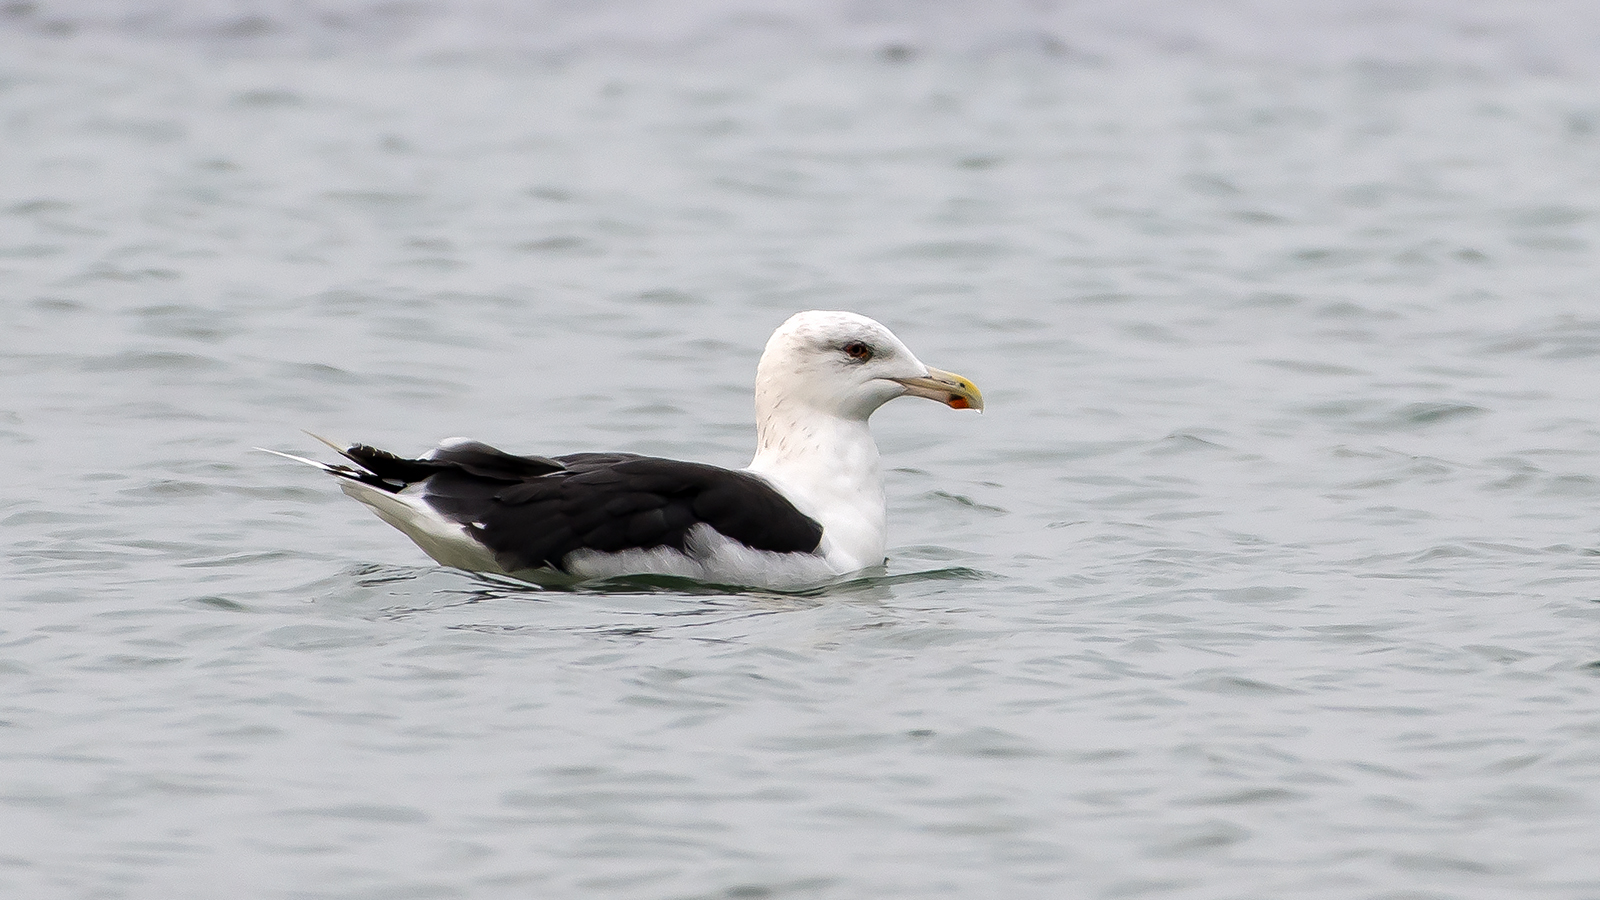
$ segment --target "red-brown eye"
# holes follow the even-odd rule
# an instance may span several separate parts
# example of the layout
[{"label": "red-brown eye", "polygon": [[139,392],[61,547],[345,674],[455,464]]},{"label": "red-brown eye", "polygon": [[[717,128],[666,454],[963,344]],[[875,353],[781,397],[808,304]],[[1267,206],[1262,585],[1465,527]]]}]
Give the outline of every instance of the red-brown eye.
[{"label": "red-brown eye", "polygon": [[866,361],[872,358],[873,353],[872,348],[863,342],[857,341],[853,341],[846,344],[842,347],[843,352],[851,358],[858,361]]}]

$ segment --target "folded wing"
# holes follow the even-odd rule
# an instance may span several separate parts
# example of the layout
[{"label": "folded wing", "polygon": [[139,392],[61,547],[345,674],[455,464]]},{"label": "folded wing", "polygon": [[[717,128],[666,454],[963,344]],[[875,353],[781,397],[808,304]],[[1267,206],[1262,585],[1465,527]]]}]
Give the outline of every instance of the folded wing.
[{"label": "folded wing", "polygon": [[781,553],[814,553],[820,545],[822,528],[758,475],[706,465],[623,453],[581,453],[552,458],[512,455],[478,442],[456,440],[419,459],[410,459],[361,444],[339,451],[363,470],[335,474],[420,501],[492,552],[497,563],[507,572],[548,567],[564,571],[568,555],[581,550],[603,553],[664,548],[690,553],[690,531],[702,524],[752,549]]}]

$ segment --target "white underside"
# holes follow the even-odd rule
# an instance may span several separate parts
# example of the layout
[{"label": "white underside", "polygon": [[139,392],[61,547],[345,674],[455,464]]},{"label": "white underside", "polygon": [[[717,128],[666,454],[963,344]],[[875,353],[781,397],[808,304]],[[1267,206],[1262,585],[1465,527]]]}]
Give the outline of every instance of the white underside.
[{"label": "white underside", "polygon": [[[687,553],[666,547],[607,553],[589,550],[575,551],[564,562],[569,574],[584,580],[631,575],[669,575],[715,584],[793,590],[825,583],[858,567],[838,568],[825,557],[810,553],[778,553],[753,549],[701,524],[689,531]],[[342,481],[344,492],[372,509],[381,519],[406,534],[435,561],[450,567],[537,581],[551,569],[508,571],[501,567],[487,548],[472,537],[465,528],[441,516],[410,489],[395,494],[357,482]]]},{"label": "white underside", "polygon": [[441,564],[470,571],[506,574],[498,565],[489,549],[477,541],[461,526],[444,518],[414,494],[405,491],[396,494],[353,481],[341,480],[341,487],[346,494],[366,505],[384,521],[406,534],[428,555]]},{"label": "white underside", "polygon": [[794,589],[823,583],[845,573],[834,570],[823,557],[810,553],[779,553],[754,549],[728,538],[706,525],[698,524],[689,531],[687,553],[669,547],[630,550],[614,553],[580,550],[569,555],[565,562],[566,568],[573,574],[588,578],[600,578],[640,574],[673,575],[709,583],[787,589]]}]

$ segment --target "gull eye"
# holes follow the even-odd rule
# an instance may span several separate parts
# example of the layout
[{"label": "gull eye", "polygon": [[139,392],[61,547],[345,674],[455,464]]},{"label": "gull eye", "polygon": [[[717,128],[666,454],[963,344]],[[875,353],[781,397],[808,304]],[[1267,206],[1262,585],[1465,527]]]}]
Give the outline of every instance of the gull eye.
[{"label": "gull eye", "polygon": [[842,347],[843,352],[852,359],[860,362],[864,362],[871,359],[873,355],[873,351],[871,347],[865,343],[860,341],[851,341]]}]

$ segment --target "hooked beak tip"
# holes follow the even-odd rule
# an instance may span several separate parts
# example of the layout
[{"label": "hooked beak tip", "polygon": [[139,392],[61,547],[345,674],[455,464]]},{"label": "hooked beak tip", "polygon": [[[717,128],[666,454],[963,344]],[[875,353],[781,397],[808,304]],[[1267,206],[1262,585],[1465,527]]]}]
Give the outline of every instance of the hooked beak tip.
[{"label": "hooked beak tip", "polygon": [[981,412],[984,407],[982,394],[972,381],[957,374],[929,367],[927,376],[893,379],[905,387],[907,395],[917,396],[938,401],[954,409],[973,409]]}]

